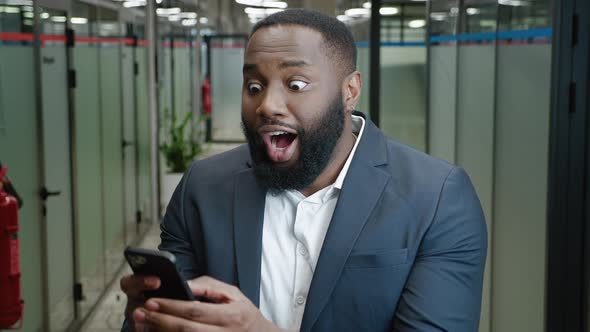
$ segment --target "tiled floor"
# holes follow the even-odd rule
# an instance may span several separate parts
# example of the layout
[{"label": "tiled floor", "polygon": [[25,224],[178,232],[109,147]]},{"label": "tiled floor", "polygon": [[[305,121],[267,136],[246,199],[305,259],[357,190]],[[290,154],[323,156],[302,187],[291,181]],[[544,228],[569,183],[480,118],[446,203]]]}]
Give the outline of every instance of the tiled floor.
[{"label": "tiled floor", "polygon": [[[124,311],[126,303],[126,295],[120,290],[118,280],[125,274],[131,273],[130,267],[126,266],[120,275],[116,279],[117,281],[107,291],[105,296],[80,330],[83,332],[109,332],[120,331],[124,318]],[[160,241],[159,236],[159,225],[155,224],[148,232],[139,247],[156,249]]]},{"label": "tiled floor", "polygon": [[[90,315],[79,331],[84,332],[109,332],[120,331],[124,318],[124,310],[126,303],[126,296],[120,289],[118,280],[125,274],[131,273],[130,268],[126,265],[124,269],[116,278],[114,283],[106,292],[106,294],[101,301]],[[138,247],[156,249],[160,242],[159,233],[159,224],[154,224],[146,234],[144,239]],[[199,160],[237,147],[240,144],[222,144],[217,143],[208,145],[205,152],[198,156]],[[117,255],[118,260],[121,256]]]}]

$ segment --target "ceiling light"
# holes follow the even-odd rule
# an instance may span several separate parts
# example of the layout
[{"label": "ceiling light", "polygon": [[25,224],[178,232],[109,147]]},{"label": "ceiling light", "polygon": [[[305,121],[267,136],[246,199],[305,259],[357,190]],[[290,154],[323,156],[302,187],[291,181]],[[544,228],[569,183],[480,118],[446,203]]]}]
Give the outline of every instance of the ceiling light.
[{"label": "ceiling light", "polygon": [[104,23],[100,24],[101,29],[106,30],[107,30],[111,31],[116,30],[117,26],[116,24],[112,23]]},{"label": "ceiling light", "polygon": [[162,16],[176,15],[181,13],[181,9],[177,7],[173,7],[171,8],[157,8],[156,11],[157,15]]},{"label": "ceiling light", "polygon": [[352,18],[346,15],[338,15],[336,18],[341,21],[344,22],[350,21],[351,19]]},{"label": "ceiling light", "polygon": [[34,17],[34,13],[32,12],[24,12],[23,15],[23,17],[28,18],[32,18]]},{"label": "ceiling light", "polygon": [[264,1],[262,5],[264,7],[278,8],[282,8],[283,9],[288,7],[288,5],[286,2],[282,1]]},{"label": "ceiling light", "polygon": [[362,7],[366,9],[370,9],[372,7],[372,3],[369,1],[365,2],[364,2],[362,6]]},{"label": "ceiling light", "polygon": [[71,23],[74,24],[87,24],[88,20],[87,18],[77,17],[72,17],[70,20]]},{"label": "ceiling light", "polygon": [[399,12],[398,8],[394,7],[381,7],[379,11],[381,15],[385,16],[389,16],[398,14]]},{"label": "ceiling light", "polygon": [[481,20],[479,23],[481,27],[484,27],[495,28],[496,26],[497,25],[495,20]]},{"label": "ceiling light", "polygon": [[415,20],[409,21],[408,26],[411,28],[421,28],[425,26],[426,25],[426,21],[422,19],[417,19],[419,20]]},{"label": "ceiling light", "polygon": [[187,19],[196,19],[198,16],[196,12],[182,12],[178,15],[182,18]]},{"label": "ceiling light", "polygon": [[181,24],[184,26],[193,26],[197,24],[197,20],[195,19],[186,19],[182,20]]},{"label": "ceiling light", "polygon": [[133,0],[129,1],[125,1],[123,4],[123,7],[128,8],[130,8],[144,6],[146,5],[146,1],[144,0]]},{"label": "ceiling light", "polygon": [[48,19],[50,16],[50,14],[45,12],[43,13],[39,16],[43,19]]},{"label": "ceiling light", "polygon": [[33,25],[33,21],[29,19],[25,19],[24,21],[23,19],[23,24],[26,25],[31,26]]},{"label": "ceiling light", "polygon": [[156,4],[161,4],[163,1],[164,0],[156,0]]},{"label": "ceiling light", "polygon": [[67,18],[64,16],[53,16],[52,18],[51,16],[51,21],[58,23],[62,23],[67,22]]},{"label": "ceiling light", "polygon": [[526,0],[498,0],[498,4],[502,5],[511,6],[528,6],[530,5],[530,1]]},{"label": "ceiling light", "polygon": [[33,6],[33,1],[31,0],[4,0],[1,2],[5,5],[24,6]]},{"label": "ceiling light", "polygon": [[438,21],[444,21],[447,17],[447,13],[443,12],[433,12],[430,14],[430,18],[433,20]]},{"label": "ceiling light", "polygon": [[450,8],[450,13],[453,17],[454,16],[458,15],[459,12],[459,8],[457,7],[452,7],[454,8]]},{"label": "ceiling light", "polygon": [[345,15],[352,17],[366,17],[370,16],[370,10],[365,8],[352,8],[345,11]]},{"label": "ceiling light", "polygon": [[208,18],[206,17],[203,17],[199,18],[199,23],[202,24],[207,24],[208,22]]},{"label": "ceiling light", "polygon": [[288,7],[287,3],[283,1],[276,1],[254,0],[236,0],[236,3],[248,6],[253,6],[271,8],[281,8],[283,9]]},{"label": "ceiling light", "polygon": [[171,15],[167,17],[170,22],[177,22],[181,20],[181,16],[179,15]]},{"label": "ceiling light", "polygon": [[0,7],[0,12],[15,14],[20,13],[20,9],[17,7]]},{"label": "ceiling light", "polygon": [[21,8],[23,11],[27,11],[32,12],[34,10],[32,6],[24,6]]},{"label": "ceiling light", "polygon": [[245,13],[249,15],[270,15],[279,12],[283,11],[283,9],[275,8],[258,8],[246,7],[244,10]]},{"label": "ceiling light", "polygon": [[477,8],[467,8],[466,11],[467,14],[470,15],[477,15],[481,13],[481,10]]}]

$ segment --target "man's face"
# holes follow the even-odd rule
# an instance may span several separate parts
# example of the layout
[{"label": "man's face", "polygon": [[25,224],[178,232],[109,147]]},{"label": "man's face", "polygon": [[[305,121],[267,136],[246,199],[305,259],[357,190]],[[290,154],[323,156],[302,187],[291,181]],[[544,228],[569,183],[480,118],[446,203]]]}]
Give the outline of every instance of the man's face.
[{"label": "man's face", "polygon": [[344,110],[340,84],[334,63],[326,55],[322,43],[322,35],[317,31],[304,27],[293,25],[262,27],[250,39],[245,55],[244,76],[242,94],[242,118],[245,134],[249,144],[256,175],[269,190],[274,191],[294,189],[299,191],[310,185],[329,163],[333,151],[342,133],[344,125]]}]

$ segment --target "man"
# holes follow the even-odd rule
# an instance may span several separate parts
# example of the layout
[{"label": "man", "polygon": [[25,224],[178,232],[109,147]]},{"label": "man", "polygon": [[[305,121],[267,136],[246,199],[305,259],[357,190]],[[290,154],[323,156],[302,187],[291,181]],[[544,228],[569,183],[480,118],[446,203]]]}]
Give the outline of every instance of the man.
[{"label": "man", "polygon": [[128,296],[127,317],[137,330],[182,331],[442,331],[465,332],[478,330],[482,283],[486,249],[486,225],[475,191],[464,171],[386,138],[372,123],[354,110],[359,98],[362,84],[360,73],[355,70],[356,50],[351,33],[337,20],[312,11],[296,9],[274,14],[255,25],[245,52],[243,72],[242,116],[247,145],[203,161],[195,162],[187,172],[173,196],[161,226],[161,249],[175,253],[180,268],[194,294],[210,299],[209,303],[151,299],[144,303],[140,291],[160,286],[154,277],[125,276],[120,284]]}]

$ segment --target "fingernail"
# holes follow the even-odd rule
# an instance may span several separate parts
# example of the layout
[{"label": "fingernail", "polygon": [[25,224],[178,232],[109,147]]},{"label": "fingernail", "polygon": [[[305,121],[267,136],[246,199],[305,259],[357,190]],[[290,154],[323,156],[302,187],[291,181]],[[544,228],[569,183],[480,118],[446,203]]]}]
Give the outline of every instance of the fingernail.
[{"label": "fingernail", "polygon": [[141,322],[143,322],[144,321],[146,317],[146,313],[141,309],[137,309],[135,312],[135,320]]},{"label": "fingernail", "polygon": [[144,281],[146,285],[146,286],[153,287],[157,287],[159,283],[159,279],[155,278],[146,278]]},{"label": "fingernail", "polygon": [[148,310],[157,311],[159,308],[159,304],[156,302],[152,300],[148,300],[145,304],[145,306]]}]

